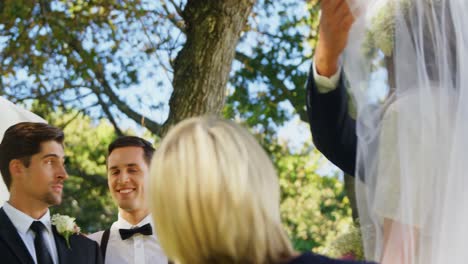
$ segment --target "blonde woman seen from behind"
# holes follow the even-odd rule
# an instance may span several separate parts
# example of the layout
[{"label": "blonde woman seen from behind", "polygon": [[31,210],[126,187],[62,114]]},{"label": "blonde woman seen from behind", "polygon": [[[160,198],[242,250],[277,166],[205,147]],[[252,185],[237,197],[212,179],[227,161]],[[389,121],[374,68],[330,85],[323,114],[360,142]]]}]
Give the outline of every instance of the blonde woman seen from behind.
[{"label": "blonde woman seen from behind", "polygon": [[178,264],[217,263],[272,263],[359,263],[334,260],[309,253],[301,254],[295,252],[281,224],[279,207],[280,193],[278,178],[272,163],[255,138],[244,129],[232,122],[209,117],[201,117],[185,120],[174,127],[163,140],[152,161],[150,175],[150,200],[154,219],[157,224],[156,229],[162,246],[167,255]]}]

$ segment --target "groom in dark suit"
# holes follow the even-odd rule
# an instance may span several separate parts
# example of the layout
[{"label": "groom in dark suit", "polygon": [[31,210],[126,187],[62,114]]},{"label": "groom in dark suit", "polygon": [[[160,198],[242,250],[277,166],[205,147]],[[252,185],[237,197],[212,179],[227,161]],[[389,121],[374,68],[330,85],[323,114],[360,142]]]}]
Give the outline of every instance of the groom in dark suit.
[{"label": "groom in dark suit", "polygon": [[307,85],[307,111],[314,144],[323,155],[346,173],[353,176],[355,172],[356,154],[357,147],[356,122],[350,115],[348,109],[349,97],[345,88],[345,79],[341,71],[339,59],[347,43],[350,29],[355,20],[346,0],[328,0],[320,2],[322,11],[319,32],[319,39],[314,56],[314,62],[311,69]]},{"label": "groom in dark suit", "polygon": [[63,132],[58,128],[42,123],[23,122],[12,126],[6,131],[0,146],[0,171],[4,181],[10,193],[10,197],[0,210],[0,263],[51,264],[64,263],[68,264],[81,263],[103,263],[97,243],[81,235],[74,234],[69,237],[69,247],[64,236],[58,233],[57,229],[51,222],[49,207],[60,204],[62,200],[63,183],[68,177],[64,164]]}]

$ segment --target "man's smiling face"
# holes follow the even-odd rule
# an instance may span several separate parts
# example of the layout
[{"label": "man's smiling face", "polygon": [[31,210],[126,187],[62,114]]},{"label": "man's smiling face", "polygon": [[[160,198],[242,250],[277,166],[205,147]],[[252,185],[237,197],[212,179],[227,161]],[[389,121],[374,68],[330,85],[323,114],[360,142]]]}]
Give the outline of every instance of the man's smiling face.
[{"label": "man's smiling face", "polygon": [[109,156],[107,161],[108,175],[108,184],[113,198],[121,209],[130,212],[136,210],[147,210],[144,187],[149,170],[148,165],[145,161],[144,156],[144,150],[140,147],[131,147],[115,148]]}]

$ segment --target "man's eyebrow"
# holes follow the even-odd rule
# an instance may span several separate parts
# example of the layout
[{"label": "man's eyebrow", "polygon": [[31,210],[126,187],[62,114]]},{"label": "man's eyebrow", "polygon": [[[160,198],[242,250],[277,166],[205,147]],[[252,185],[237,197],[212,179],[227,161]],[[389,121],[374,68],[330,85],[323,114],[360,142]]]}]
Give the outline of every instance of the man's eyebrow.
[{"label": "man's eyebrow", "polygon": [[[59,156],[59,155],[51,153],[52,154],[47,154],[43,156],[42,155],[42,159],[51,158],[49,157],[59,158],[63,158]],[[66,158],[64,157],[63,157],[64,159]]]},{"label": "man's eyebrow", "polygon": [[[127,164],[126,164],[122,167],[138,167],[140,166],[136,163],[129,163]],[[109,170],[116,169],[120,168],[118,167],[120,166],[116,165],[111,167],[110,166]]]}]

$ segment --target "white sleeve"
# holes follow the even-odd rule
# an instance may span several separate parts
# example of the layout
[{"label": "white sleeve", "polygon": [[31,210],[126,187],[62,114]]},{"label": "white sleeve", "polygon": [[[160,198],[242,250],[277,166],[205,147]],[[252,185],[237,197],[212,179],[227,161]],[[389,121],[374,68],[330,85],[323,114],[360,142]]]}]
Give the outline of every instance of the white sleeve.
[{"label": "white sleeve", "polygon": [[91,234],[87,235],[88,238],[95,241],[100,245],[101,241],[104,231],[98,231],[98,232]]},{"label": "white sleeve", "polygon": [[327,93],[332,91],[336,89],[338,85],[339,80],[341,76],[341,67],[339,68],[335,74],[330,77],[323,76],[317,73],[315,62],[313,62],[313,66],[312,67],[313,69],[314,79],[317,86],[317,89],[319,93]]}]

